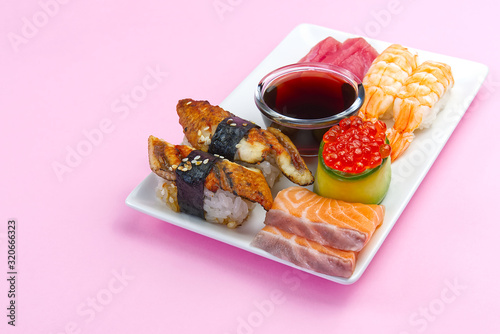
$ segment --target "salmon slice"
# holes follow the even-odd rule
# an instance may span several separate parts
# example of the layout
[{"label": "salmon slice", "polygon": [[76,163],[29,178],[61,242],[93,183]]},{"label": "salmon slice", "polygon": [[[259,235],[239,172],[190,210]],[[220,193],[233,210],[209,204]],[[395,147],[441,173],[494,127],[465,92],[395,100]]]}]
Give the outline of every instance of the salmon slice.
[{"label": "salmon slice", "polygon": [[348,251],[360,251],[370,239],[376,229],[383,221],[385,210],[384,206],[345,202],[320,196],[311,191],[301,187],[291,187],[283,190],[278,193],[271,208],[267,213],[264,223],[277,227],[287,232],[319,243],[326,246]]},{"label": "salmon slice", "polygon": [[279,258],[304,268],[328,275],[348,278],[352,275],[356,264],[356,253],[351,251],[343,251],[329,247],[320,244],[292,234],[272,226],[265,226],[256,236],[252,241],[252,245],[265,251]]}]

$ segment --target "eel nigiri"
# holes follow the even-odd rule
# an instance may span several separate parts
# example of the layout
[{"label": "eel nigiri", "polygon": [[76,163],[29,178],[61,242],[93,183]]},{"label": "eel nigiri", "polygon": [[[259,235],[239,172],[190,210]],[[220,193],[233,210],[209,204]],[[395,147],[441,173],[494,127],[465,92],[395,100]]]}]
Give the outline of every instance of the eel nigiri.
[{"label": "eel nigiri", "polygon": [[390,142],[391,148],[391,160],[394,161],[404,152],[413,140],[414,136],[413,132],[417,129],[422,129],[430,126],[435,119],[439,110],[436,106],[437,103],[450,88],[454,85],[454,81],[450,65],[433,61],[426,61],[417,67],[409,77],[404,82],[395,99],[393,108],[394,118],[395,122],[393,128],[387,130],[387,136]]},{"label": "eel nigiri", "polygon": [[186,138],[193,147],[199,150],[222,156],[232,161],[240,161],[250,164],[259,164],[267,160],[274,162],[284,175],[294,183],[305,186],[314,183],[314,177],[290,139],[279,130],[274,128],[263,129],[251,122],[240,118],[218,106],[213,106],[207,101],[197,101],[190,99],[183,99],[177,103],[177,113]]},{"label": "eel nigiri", "polygon": [[272,207],[266,214],[264,225],[271,225],[293,234],[316,242],[323,245],[347,251],[360,251],[370,239],[376,229],[383,221],[385,210],[383,205],[370,205],[358,203],[351,203],[320,196],[305,188],[294,186],[280,191],[275,198]]},{"label": "eel nigiri", "polygon": [[199,150],[186,145],[174,145],[150,135],[148,142],[148,150],[150,169],[161,178],[157,193],[172,210],[184,212],[210,221],[224,224],[230,227],[235,227],[241,224],[248,214],[250,208],[246,202],[248,201],[260,204],[265,210],[269,210],[273,202],[271,191],[262,173],[258,170],[251,169]]}]

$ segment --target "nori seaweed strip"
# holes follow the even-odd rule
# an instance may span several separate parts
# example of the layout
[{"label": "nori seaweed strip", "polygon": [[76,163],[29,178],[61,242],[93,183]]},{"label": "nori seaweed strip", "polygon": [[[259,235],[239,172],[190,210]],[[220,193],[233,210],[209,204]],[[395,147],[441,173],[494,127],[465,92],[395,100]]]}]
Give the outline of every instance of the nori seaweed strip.
[{"label": "nori seaweed strip", "polygon": [[233,115],[232,115],[219,123],[215,132],[211,139],[211,143],[209,147],[208,152],[212,154],[217,154],[232,161],[233,161],[237,150],[236,145],[240,142],[242,138],[246,136],[249,130],[255,127],[259,128],[259,126],[253,123]]},{"label": "nori seaweed strip", "polygon": [[[177,200],[181,211],[191,215],[197,216],[204,219],[203,200],[204,202],[204,187],[205,179],[212,169],[214,164],[219,158],[205,152],[197,150],[194,150],[188,155],[187,160],[180,165],[176,170]],[[196,159],[197,155],[200,158]]]}]

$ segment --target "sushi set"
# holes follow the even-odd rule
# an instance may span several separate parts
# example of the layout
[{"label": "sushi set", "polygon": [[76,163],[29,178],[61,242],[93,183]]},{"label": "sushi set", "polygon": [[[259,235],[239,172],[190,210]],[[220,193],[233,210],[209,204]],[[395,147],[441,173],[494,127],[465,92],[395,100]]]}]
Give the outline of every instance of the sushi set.
[{"label": "sushi set", "polygon": [[150,135],[147,147],[151,174],[132,191],[126,200],[127,206],[170,223],[337,283],[352,284],[361,277],[467,109],[486,77],[489,68],[478,63],[357,36],[317,26],[304,24],[295,28],[219,106],[206,101],[182,97],[175,108],[186,139],[181,143],[169,143],[163,134]]}]

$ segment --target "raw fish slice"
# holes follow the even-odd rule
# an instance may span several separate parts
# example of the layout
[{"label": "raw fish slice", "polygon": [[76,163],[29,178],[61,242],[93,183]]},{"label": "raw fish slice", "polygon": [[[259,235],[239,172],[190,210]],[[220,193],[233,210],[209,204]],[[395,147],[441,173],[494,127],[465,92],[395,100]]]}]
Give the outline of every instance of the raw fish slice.
[{"label": "raw fish slice", "polygon": [[279,192],[275,198],[272,208],[266,214],[265,224],[277,227],[285,231],[314,241],[327,246],[349,251],[360,251],[370,239],[377,227],[383,222],[385,211],[384,206],[345,202],[320,196],[309,190],[299,187],[290,187]]},{"label": "raw fish slice", "polygon": [[259,248],[279,258],[304,268],[328,275],[342,277],[346,278],[351,276],[355,268],[356,262],[356,253],[337,250],[289,233],[272,226],[265,226],[256,236],[252,242],[252,246]]},{"label": "raw fish slice", "polygon": [[343,42],[341,47],[334,54],[329,55],[335,58],[329,59],[331,58],[325,58],[325,61],[330,61],[336,65],[340,65],[347,59],[353,57],[356,53],[360,52],[369,46],[363,38],[350,38]]},{"label": "raw fish slice", "polygon": [[357,76],[361,82],[368,71],[376,56],[378,55],[374,49],[367,43],[364,48],[359,50],[353,55],[344,59],[338,66],[342,67],[350,71]]},{"label": "raw fish slice", "polygon": [[311,49],[307,55],[302,58],[299,62],[321,62],[328,54],[335,53],[342,43],[338,41],[332,37],[328,37],[318,43]]},{"label": "raw fish slice", "polygon": [[318,62],[338,66],[350,71],[352,73],[361,81],[368,70],[374,59],[378,56],[378,52],[365,40],[361,37],[348,39],[342,43],[340,43],[330,37],[320,42],[310,50],[308,54],[299,61],[302,62]]},{"label": "raw fish slice", "polygon": [[340,51],[337,56],[338,58],[332,63],[348,70],[358,77],[360,81],[362,80],[374,60],[378,56],[378,52],[368,43],[362,38],[351,38],[344,42]]}]

